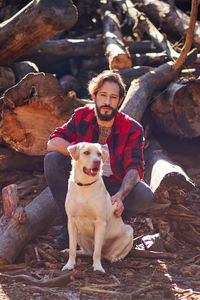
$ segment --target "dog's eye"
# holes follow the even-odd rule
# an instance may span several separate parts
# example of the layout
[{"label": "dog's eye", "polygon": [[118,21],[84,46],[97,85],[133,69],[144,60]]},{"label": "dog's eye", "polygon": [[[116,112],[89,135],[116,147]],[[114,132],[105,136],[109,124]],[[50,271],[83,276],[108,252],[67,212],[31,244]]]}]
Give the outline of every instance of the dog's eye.
[{"label": "dog's eye", "polygon": [[101,153],[99,152],[96,154],[100,157],[101,157]]},{"label": "dog's eye", "polygon": [[89,155],[91,153],[89,151],[85,151],[84,153],[85,155]]}]

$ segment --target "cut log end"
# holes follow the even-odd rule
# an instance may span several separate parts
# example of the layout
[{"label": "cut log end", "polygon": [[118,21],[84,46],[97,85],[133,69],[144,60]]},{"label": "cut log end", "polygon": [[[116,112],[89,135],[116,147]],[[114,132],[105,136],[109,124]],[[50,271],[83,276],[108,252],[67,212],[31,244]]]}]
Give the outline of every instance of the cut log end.
[{"label": "cut log end", "polygon": [[125,69],[132,68],[132,61],[130,57],[128,55],[124,54],[120,54],[116,56],[110,61],[109,66],[110,69],[118,69],[116,70]]},{"label": "cut log end", "polygon": [[36,74],[34,73],[29,73],[16,85],[6,91],[3,96],[2,123],[0,130],[1,136],[4,142],[16,151],[29,155],[44,155],[46,152],[46,145],[50,135],[53,130],[67,121],[75,107],[70,97],[65,97],[63,90],[58,81],[53,75],[41,73]]}]

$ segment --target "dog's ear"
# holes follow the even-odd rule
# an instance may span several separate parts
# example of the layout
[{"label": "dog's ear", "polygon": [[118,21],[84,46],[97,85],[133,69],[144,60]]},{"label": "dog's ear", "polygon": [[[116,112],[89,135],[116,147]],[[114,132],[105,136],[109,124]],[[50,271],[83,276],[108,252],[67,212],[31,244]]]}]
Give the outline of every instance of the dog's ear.
[{"label": "dog's ear", "polygon": [[75,160],[78,160],[79,156],[79,148],[78,144],[70,146],[67,148],[69,152],[71,157]]},{"label": "dog's ear", "polygon": [[107,160],[109,155],[107,151],[106,150],[102,150],[102,157],[103,163]]}]

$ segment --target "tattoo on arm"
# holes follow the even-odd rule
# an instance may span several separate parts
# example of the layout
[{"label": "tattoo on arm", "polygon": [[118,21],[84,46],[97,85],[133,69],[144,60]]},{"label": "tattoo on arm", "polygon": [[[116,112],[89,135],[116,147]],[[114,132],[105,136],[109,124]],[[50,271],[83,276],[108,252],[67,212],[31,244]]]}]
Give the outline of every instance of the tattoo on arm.
[{"label": "tattoo on arm", "polygon": [[132,169],[128,171],[124,178],[121,186],[119,190],[120,193],[122,193],[122,198],[124,201],[124,199],[130,192],[134,187],[140,180],[140,176],[139,175],[138,170],[134,169]]}]

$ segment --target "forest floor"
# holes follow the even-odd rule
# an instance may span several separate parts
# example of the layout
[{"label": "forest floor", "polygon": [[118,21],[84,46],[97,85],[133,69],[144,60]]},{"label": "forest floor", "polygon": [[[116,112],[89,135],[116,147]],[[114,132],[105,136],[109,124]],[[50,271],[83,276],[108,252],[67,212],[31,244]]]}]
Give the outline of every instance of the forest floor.
[{"label": "forest floor", "polygon": [[[106,273],[97,272],[93,272],[92,267],[92,258],[86,256],[78,257],[75,272],[61,271],[62,267],[66,262],[68,254],[64,253],[52,248],[51,241],[60,228],[59,218],[52,223],[48,231],[39,236],[28,244],[17,259],[14,265],[7,266],[7,269],[0,265],[0,299],[11,299],[15,300],[32,299],[130,299],[200,299],[200,248],[180,240],[174,239],[176,243],[176,251],[172,254],[171,258],[163,258],[162,255],[155,258],[149,258],[144,255],[140,257],[135,254],[133,249],[123,261],[111,263],[103,259],[102,264],[105,269]],[[200,187],[200,155],[199,151],[200,141],[199,139],[186,143],[175,138],[169,140],[161,138],[160,142],[164,145],[171,157],[183,166],[188,175],[195,181],[197,187]],[[12,183],[16,183],[18,186],[20,202],[24,206],[42,191],[46,186],[45,180],[42,171],[28,172],[16,170],[10,170],[3,173],[4,185]],[[144,247],[143,238],[146,237],[151,242],[156,235],[156,228],[152,229],[147,218],[139,216],[128,221],[134,227],[134,249],[141,249]],[[66,283],[58,283],[52,286],[41,286],[39,281],[49,280],[53,278],[61,278],[59,277],[66,274]],[[200,202],[200,194],[196,196]]]}]

